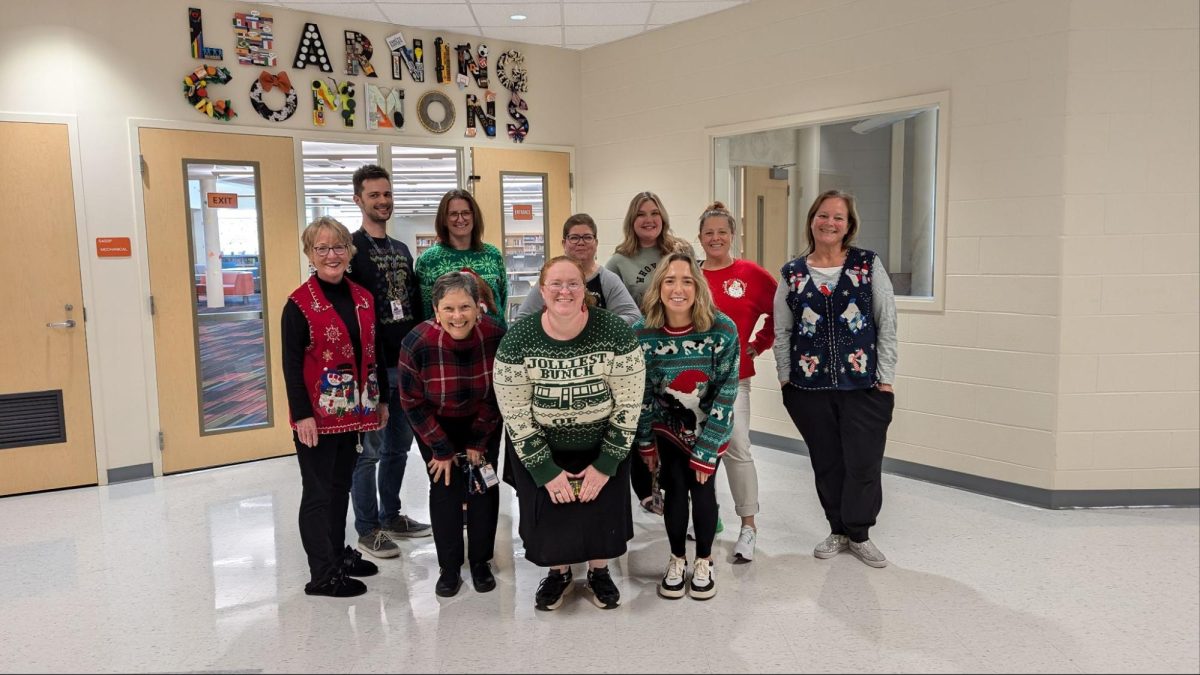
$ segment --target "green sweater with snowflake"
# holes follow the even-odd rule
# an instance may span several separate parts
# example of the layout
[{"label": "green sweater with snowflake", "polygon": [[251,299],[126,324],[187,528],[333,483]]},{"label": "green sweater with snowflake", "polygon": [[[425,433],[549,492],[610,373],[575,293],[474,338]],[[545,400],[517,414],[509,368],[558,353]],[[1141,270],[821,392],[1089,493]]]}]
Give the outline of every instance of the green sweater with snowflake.
[{"label": "green sweater with snowflake", "polygon": [[642,352],[632,331],[619,316],[602,309],[590,308],[584,330],[574,339],[563,341],[553,339],[543,330],[541,313],[530,315],[515,323],[502,340],[495,358],[494,383],[497,400],[517,455],[539,487],[553,479],[563,470],[554,462],[551,452],[601,452],[592,465],[606,475],[614,476],[620,462],[626,458],[636,430],[641,409],[645,379]]},{"label": "green sweater with snowflake", "polygon": [[[647,328],[642,319],[633,325],[644,354],[646,373],[643,410],[637,432],[640,453],[653,455],[655,436],[664,437],[689,454],[691,468],[710,474],[715,473],[718,458],[724,453],[732,436],[734,405],[737,396],[740,348],[736,326],[724,313],[716,312],[713,324],[707,331],[697,332],[691,326],[681,329]],[[656,448],[668,452],[673,450]]]},{"label": "green sweater with snowflake", "polygon": [[484,243],[481,250],[458,250],[440,243],[436,243],[420,255],[414,264],[414,270],[419,282],[424,312],[426,317],[434,316],[432,304],[432,289],[438,278],[444,274],[469,268],[477,273],[489,286],[496,302],[497,312],[488,314],[502,326],[506,326],[505,314],[507,310],[508,284],[504,261],[499,250],[491,244]]}]

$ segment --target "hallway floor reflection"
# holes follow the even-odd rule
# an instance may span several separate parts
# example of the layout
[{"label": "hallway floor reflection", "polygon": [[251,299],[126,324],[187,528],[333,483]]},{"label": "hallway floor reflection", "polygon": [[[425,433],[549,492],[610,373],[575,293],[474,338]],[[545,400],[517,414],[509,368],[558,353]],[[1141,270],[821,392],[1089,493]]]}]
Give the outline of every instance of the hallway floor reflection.
[{"label": "hallway floor reflection", "polygon": [[[536,612],[532,597],[543,572],[520,557],[512,491],[504,484],[496,556],[497,590],[477,595],[469,583],[451,600],[433,595],[438,566],[431,538],[402,541],[400,558],[378,561],[382,574],[366,579],[368,594],[352,599],[312,598],[302,592],[308,575],[296,525],[300,474],[291,457],[130,483],[0,499],[0,671],[447,672],[1198,672],[1200,663],[1200,511],[1193,509],[1042,510],[893,476],[885,476],[885,506],[874,538],[893,564],[875,571],[846,553],[826,562],[812,558],[811,547],[826,534],[806,457],[756,447],[762,491],[757,558],[749,565],[730,564],[738,529],[724,476],[717,483],[726,529],[716,544],[718,595],[709,602],[660,600],[654,590],[668,558],[662,522],[638,511],[630,552],[612,565],[622,593],[622,608],[601,612],[577,592],[559,612]],[[419,461],[411,461],[404,488],[405,512],[427,522],[425,479]]]}]

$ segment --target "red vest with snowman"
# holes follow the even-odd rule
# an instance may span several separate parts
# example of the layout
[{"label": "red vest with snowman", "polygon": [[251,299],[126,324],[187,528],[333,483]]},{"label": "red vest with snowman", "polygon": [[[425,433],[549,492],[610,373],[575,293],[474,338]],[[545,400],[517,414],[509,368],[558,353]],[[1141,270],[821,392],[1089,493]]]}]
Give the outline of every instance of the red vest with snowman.
[{"label": "red vest with snowman", "polygon": [[309,329],[309,343],[304,356],[303,375],[319,434],[368,431],[379,427],[378,409],[380,393],[376,371],[375,315],[372,295],[363,287],[347,279],[354,304],[362,347],[362,363],[355,363],[355,350],[345,323],[324,294],[314,274],[289,296],[306,318]]}]

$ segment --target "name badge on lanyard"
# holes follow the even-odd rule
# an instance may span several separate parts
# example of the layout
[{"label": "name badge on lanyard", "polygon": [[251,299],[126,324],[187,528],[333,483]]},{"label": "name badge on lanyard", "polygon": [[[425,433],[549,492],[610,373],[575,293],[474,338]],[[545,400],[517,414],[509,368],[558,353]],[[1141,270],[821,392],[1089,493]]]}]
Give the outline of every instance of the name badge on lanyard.
[{"label": "name badge on lanyard", "polygon": [[404,319],[406,315],[405,314],[403,304],[400,300],[391,300],[390,304],[393,320],[399,320]]}]

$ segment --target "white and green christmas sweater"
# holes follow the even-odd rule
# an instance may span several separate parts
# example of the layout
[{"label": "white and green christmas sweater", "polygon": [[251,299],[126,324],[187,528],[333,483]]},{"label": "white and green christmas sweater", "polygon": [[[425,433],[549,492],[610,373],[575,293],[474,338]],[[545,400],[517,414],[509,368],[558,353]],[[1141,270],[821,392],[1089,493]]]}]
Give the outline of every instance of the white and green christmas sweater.
[{"label": "white and green christmas sweater", "polygon": [[638,423],[645,381],[642,352],[632,331],[619,316],[602,309],[590,308],[584,330],[575,339],[563,341],[553,339],[543,330],[541,313],[526,316],[510,328],[501,342],[495,359],[494,382],[497,400],[518,457],[540,487],[556,477],[562,469],[554,463],[551,452],[583,452],[601,450],[593,466],[606,475],[614,476],[621,461],[627,457]]},{"label": "white and green christmas sweater", "polygon": [[[736,326],[725,314],[717,312],[710,330],[698,332],[691,326],[680,329],[665,327],[655,329],[647,328],[642,319],[633,326],[645,358],[646,380],[643,406],[637,433],[639,451],[646,455],[655,452],[655,434],[665,436],[681,449],[690,453],[690,464],[693,469],[711,474],[715,472],[718,459],[725,451],[732,436],[734,405],[737,394],[740,351]],[[667,453],[672,449],[656,448]]]}]

